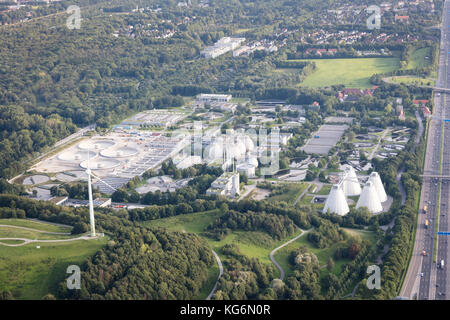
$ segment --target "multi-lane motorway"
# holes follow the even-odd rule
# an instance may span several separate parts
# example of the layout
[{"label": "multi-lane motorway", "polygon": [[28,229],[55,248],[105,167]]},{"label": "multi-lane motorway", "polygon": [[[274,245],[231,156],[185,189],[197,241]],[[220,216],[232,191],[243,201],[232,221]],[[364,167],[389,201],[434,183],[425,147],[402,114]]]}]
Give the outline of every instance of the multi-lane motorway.
[{"label": "multi-lane motorway", "polygon": [[[437,236],[437,231],[449,231],[450,180],[426,177],[426,175],[443,176],[450,176],[450,122],[445,122],[445,119],[450,118],[450,93],[435,93],[433,114],[429,126],[424,172],[416,237],[414,247],[413,254],[400,295],[411,299],[428,300],[445,300],[450,294],[450,277],[447,258],[450,254],[448,243],[449,236]],[[450,2],[446,0],[443,12],[441,46],[440,50],[438,76],[436,87],[450,88],[450,70],[448,66],[450,54]],[[442,259],[445,263],[443,268],[438,267]],[[437,244],[437,253],[434,257],[435,244]],[[424,224],[428,219],[428,227]],[[427,207],[426,213],[422,210]],[[436,235],[438,241],[434,242]]]}]

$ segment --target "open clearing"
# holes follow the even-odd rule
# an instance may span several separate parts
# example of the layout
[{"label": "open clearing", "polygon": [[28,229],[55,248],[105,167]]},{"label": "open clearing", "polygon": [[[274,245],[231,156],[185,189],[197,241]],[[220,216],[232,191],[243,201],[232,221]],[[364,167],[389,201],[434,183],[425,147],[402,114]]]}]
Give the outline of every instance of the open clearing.
[{"label": "open clearing", "polygon": [[[28,244],[17,247],[0,245],[0,291],[9,290],[16,299],[40,299],[48,293],[56,294],[57,285],[67,277],[66,270],[69,265],[81,265],[83,261],[99,250],[107,241],[106,236],[99,239],[92,239],[88,241],[79,240],[53,243],[43,242]],[[0,219],[0,238],[21,238],[54,240],[74,238],[74,235],[53,234],[70,232],[70,227],[61,226],[23,219]],[[11,245],[23,243],[22,240],[1,240],[2,243]]]},{"label": "open clearing", "polygon": [[[320,265],[322,266],[326,265],[330,257],[334,258],[334,254],[337,248],[345,244],[345,241],[337,243],[327,248],[321,249],[317,248],[308,241],[306,235],[276,252],[275,257],[276,261],[282,266],[287,276],[293,272],[293,266],[289,262],[289,255],[291,251],[303,246],[307,247],[309,251],[315,254],[318,258]],[[351,235],[359,235],[362,240],[366,240],[374,244],[375,236],[373,232],[354,229],[342,228]],[[331,272],[337,276],[341,273],[342,266],[350,262],[350,259],[341,259],[339,260],[335,260],[335,265]],[[325,276],[328,272],[327,268],[321,268],[321,277]]]},{"label": "open clearing", "polygon": [[370,82],[370,78],[373,74],[390,72],[400,68],[399,58],[355,58],[353,59],[316,59],[306,60],[304,59],[296,61],[310,61],[316,63],[316,71],[307,77],[299,86],[302,86],[315,88],[336,85],[343,85],[350,88],[362,88],[360,89],[370,88],[373,86]]},{"label": "open clearing", "polygon": [[33,229],[37,229],[43,231],[51,232],[66,233],[70,233],[70,232],[72,228],[68,226],[57,225],[55,224],[50,224],[43,222],[33,220],[23,219],[0,219],[0,224],[5,225],[17,226],[29,228]]}]

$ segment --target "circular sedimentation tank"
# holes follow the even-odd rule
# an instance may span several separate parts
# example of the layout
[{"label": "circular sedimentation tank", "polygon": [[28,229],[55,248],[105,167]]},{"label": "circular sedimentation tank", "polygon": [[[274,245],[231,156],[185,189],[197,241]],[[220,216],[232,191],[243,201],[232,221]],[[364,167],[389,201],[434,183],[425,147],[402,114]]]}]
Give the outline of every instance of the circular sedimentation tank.
[{"label": "circular sedimentation tank", "polygon": [[114,141],[110,140],[86,140],[88,141],[81,142],[77,147],[83,150],[91,150],[98,151],[106,149],[111,147],[115,145],[116,144]]},{"label": "circular sedimentation tank", "polygon": [[26,185],[34,185],[44,183],[50,180],[50,179],[48,176],[44,175],[33,175],[24,179],[23,184]]},{"label": "circular sedimentation tank", "polygon": [[[111,169],[116,167],[120,165],[120,161],[115,159],[107,158],[109,159],[102,159],[98,158],[89,162],[89,165],[92,170],[98,170]],[[80,165],[82,168],[87,169],[88,163],[87,159],[86,161],[81,162]]]},{"label": "circular sedimentation tank", "polygon": [[137,154],[138,150],[134,148],[130,147],[122,147],[118,148],[111,148],[104,150],[100,153],[103,157],[112,158],[116,158],[129,157]]},{"label": "circular sedimentation tank", "polygon": [[64,161],[82,161],[86,160],[90,158],[91,159],[95,158],[97,155],[97,153],[93,151],[83,150],[79,150],[75,152],[67,151],[58,155],[58,159]]}]

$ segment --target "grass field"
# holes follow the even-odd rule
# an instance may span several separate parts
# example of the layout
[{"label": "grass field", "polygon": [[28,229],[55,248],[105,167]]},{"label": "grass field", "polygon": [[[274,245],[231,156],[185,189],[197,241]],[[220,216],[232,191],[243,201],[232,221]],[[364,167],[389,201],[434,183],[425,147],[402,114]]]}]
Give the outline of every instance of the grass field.
[{"label": "grass field", "polygon": [[354,59],[322,59],[300,60],[303,61],[311,61],[316,63],[317,70],[307,77],[299,86],[310,87],[315,88],[336,85],[343,85],[350,88],[369,88],[373,86],[370,82],[370,78],[373,74],[390,72],[399,68],[400,67],[399,58],[356,58]]},{"label": "grass field", "polygon": [[19,247],[12,247],[0,246],[0,291],[5,290],[9,290],[16,299],[40,299],[47,293],[55,293],[58,283],[67,277],[66,270],[69,265],[80,265],[86,259],[91,256],[96,252],[107,242],[106,238],[86,241],[84,240],[64,243],[42,243],[38,250],[35,245],[31,244]]},{"label": "grass field", "polygon": [[216,241],[202,235],[204,229],[221,215],[220,210],[214,210],[210,211],[183,215],[150,221],[142,222],[142,224],[148,227],[162,227],[172,231],[185,232],[189,232],[197,234],[206,240],[213,250],[215,250],[222,260],[223,256],[221,252],[222,247],[227,244],[237,244],[241,250],[242,253],[250,257],[260,258],[263,263],[270,263],[269,254],[276,246],[278,242],[274,240],[268,235],[262,232],[254,232],[234,231],[221,241]]},{"label": "grass field", "polygon": [[42,231],[54,232],[65,233],[70,233],[72,227],[68,227],[59,225],[54,225],[42,222],[32,220],[20,219],[0,219],[0,225],[8,225],[24,227],[41,230]]},{"label": "grass field", "polygon": [[423,68],[429,66],[431,61],[431,49],[430,47],[426,47],[424,48],[420,48],[415,50],[411,53],[410,58],[408,62],[407,69]]},{"label": "grass field", "polygon": [[409,85],[424,86],[434,86],[435,84],[435,80],[433,79],[416,77],[412,76],[396,76],[388,78],[388,81],[393,83]]},{"label": "grass field", "polygon": [[[69,265],[81,265],[85,259],[91,256],[101,248],[107,242],[106,238],[91,240],[79,240],[71,242],[55,243],[38,243],[39,249],[36,243],[17,247],[12,247],[0,245],[0,291],[9,290],[13,295],[15,299],[40,299],[48,293],[56,294],[57,285],[67,277],[66,270]],[[11,238],[44,239],[50,240],[72,238],[75,236],[69,235],[50,234],[46,232],[61,232],[66,233],[70,232],[71,227],[60,226],[34,221],[22,219],[0,219],[0,224],[5,226],[0,227],[0,237]],[[1,240],[5,244],[20,244],[24,241],[10,240]],[[44,232],[16,228],[12,226],[31,228]]]},{"label": "grass field", "polygon": [[287,188],[287,192],[284,193],[279,195],[271,196],[266,199],[269,201],[284,201],[290,204],[293,204],[303,191],[308,187],[308,183],[288,183],[290,184],[286,184]]},{"label": "grass field", "polygon": [[[330,257],[334,257],[334,253],[338,247],[344,244],[345,242],[336,243],[328,248],[320,249],[312,245],[307,239],[307,233],[296,241],[281,249],[275,254],[275,258],[286,272],[286,276],[293,272],[293,266],[289,262],[289,255],[291,251],[296,249],[303,245],[308,248],[308,250],[316,255],[322,268],[321,271],[321,277],[325,276],[330,271],[325,267]],[[352,235],[359,235],[364,240],[374,243],[375,239],[375,236],[373,232],[344,228],[342,229]],[[339,260],[335,260],[335,265],[331,272],[338,276],[342,270],[342,266],[351,261],[348,259],[341,259]]]},{"label": "grass field", "polygon": [[[39,243],[40,249],[34,243],[18,247],[0,246],[0,290],[10,290],[16,299],[39,299],[49,292],[55,294],[58,283],[66,277],[65,269],[72,264],[80,265],[83,261],[101,248],[108,241],[103,238],[89,241],[83,240],[60,243]],[[8,225],[12,227],[0,227],[0,237],[39,239],[66,239],[74,236],[49,234],[45,232],[69,232],[70,228],[22,219],[1,219],[0,224]],[[18,244],[23,242],[15,240],[1,240],[6,244]],[[44,232],[15,228],[11,226],[18,226],[36,229]]]},{"label": "grass field", "polygon": [[[71,235],[59,235],[42,232],[20,229],[13,227],[6,227],[0,226],[0,238],[24,238],[32,240],[50,240],[69,239],[75,237]],[[0,242],[4,242],[1,239]]]}]

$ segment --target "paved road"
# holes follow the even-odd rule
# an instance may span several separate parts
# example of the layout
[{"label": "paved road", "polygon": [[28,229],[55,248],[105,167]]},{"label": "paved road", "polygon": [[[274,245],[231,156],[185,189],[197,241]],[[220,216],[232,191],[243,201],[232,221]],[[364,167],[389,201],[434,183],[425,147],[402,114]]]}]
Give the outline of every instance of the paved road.
[{"label": "paved road", "polygon": [[283,282],[285,274],[285,273],[283,269],[279,263],[275,260],[274,255],[278,250],[286,246],[295,241],[308,232],[301,230],[302,232],[301,234],[283,244],[273,250],[270,254],[270,258],[271,260],[276,266],[280,271],[280,278]]},{"label": "paved road", "polygon": [[94,237],[88,236],[88,235],[75,238],[68,239],[54,240],[39,240],[23,238],[0,238],[0,241],[4,240],[15,240],[24,241],[23,243],[17,244],[10,244],[2,243],[0,242],[0,245],[14,247],[22,246],[26,245],[30,243],[54,243],[69,242],[81,240],[91,240],[101,238],[105,235],[103,233],[99,233]]},{"label": "paved road", "polygon": [[213,296],[216,291],[218,283],[220,279],[223,274],[223,266],[219,256],[217,254],[213,249],[212,251],[214,256],[219,266],[219,275],[217,280],[212,290],[206,299],[206,300],[210,300],[212,296]]},{"label": "paved road", "polygon": [[[450,278],[447,267],[442,270],[438,269],[433,257],[436,217],[439,217],[439,231],[448,231],[448,212],[450,189],[448,180],[441,183],[438,179],[430,178],[424,178],[422,185],[418,223],[413,253],[406,277],[400,295],[410,298],[415,298],[422,300],[444,299],[448,295],[450,286],[448,282]],[[424,170],[426,174],[450,174],[450,168],[450,125],[441,121],[446,117],[450,117],[450,106],[446,106],[446,101],[450,100],[450,93],[436,93],[434,101],[433,116],[429,124],[428,140]],[[438,76],[436,87],[450,88],[450,75],[447,70],[450,45],[449,23],[450,19],[450,3],[446,0],[443,12],[442,34],[439,64]],[[446,262],[449,251],[446,238],[439,236],[437,256],[438,261],[444,258]],[[441,196],[438,200],[438,190],[441,186]],[[425,227],[425,220],[429,220],[429,228]],[[426,215],[423,209],[426,204],[428,208]],[[441,142],[444,149],[441,155]],[[441,207],[436,207],[439,202]],[[424,257],[423,252],[427,253]]]}]

